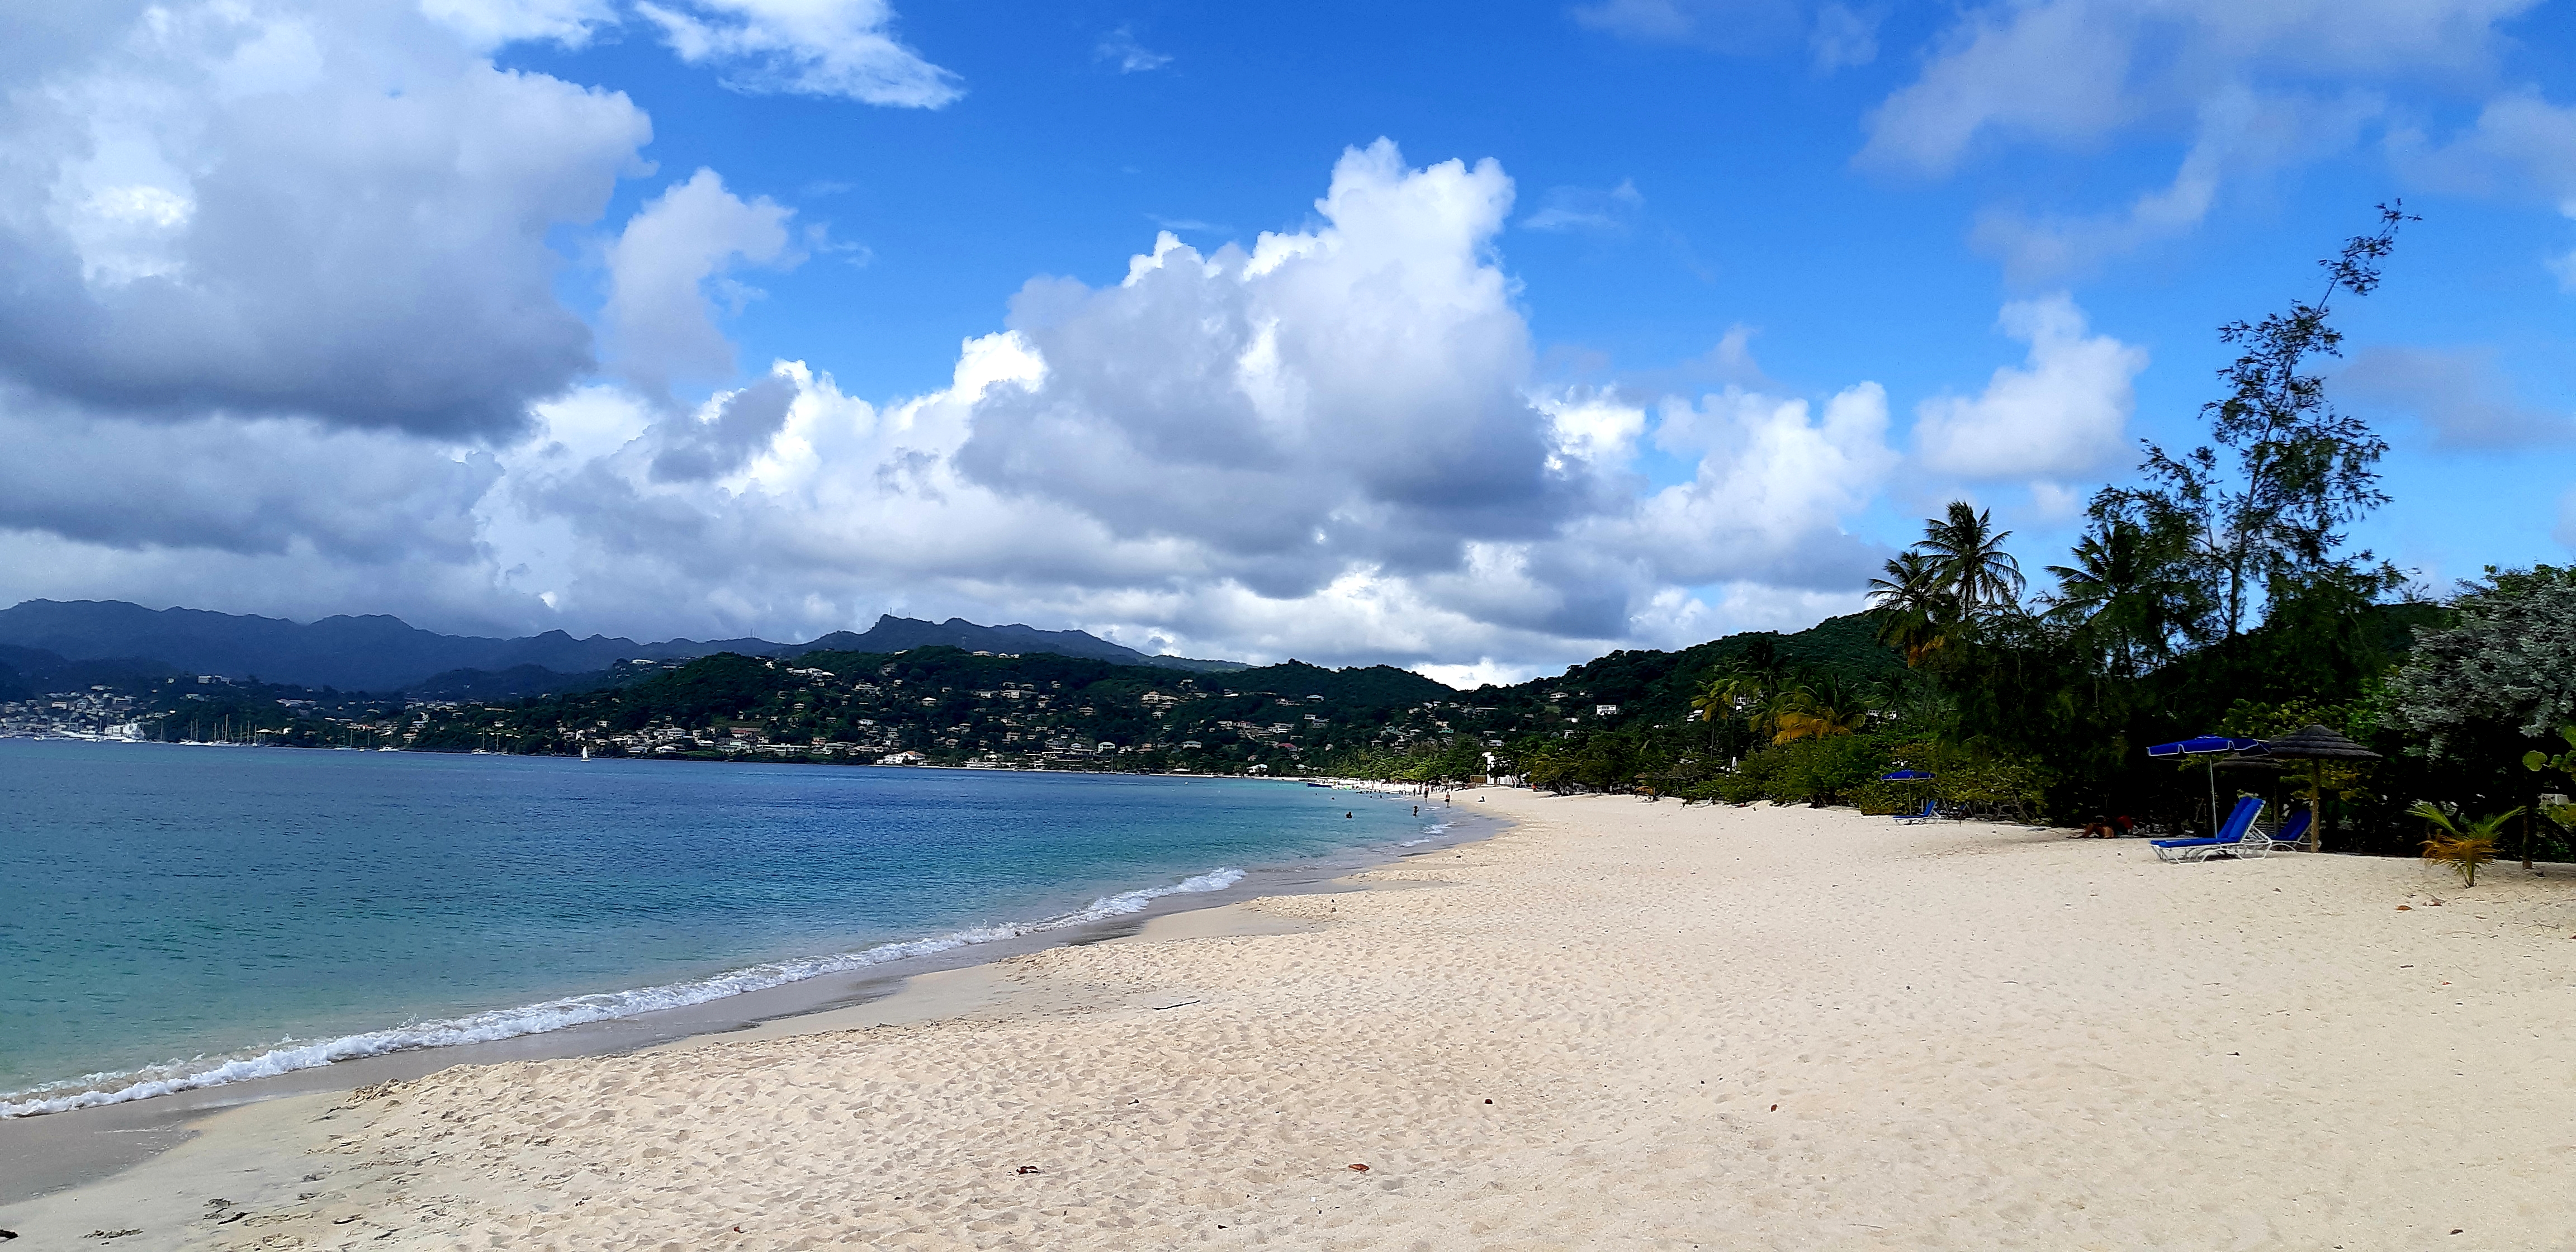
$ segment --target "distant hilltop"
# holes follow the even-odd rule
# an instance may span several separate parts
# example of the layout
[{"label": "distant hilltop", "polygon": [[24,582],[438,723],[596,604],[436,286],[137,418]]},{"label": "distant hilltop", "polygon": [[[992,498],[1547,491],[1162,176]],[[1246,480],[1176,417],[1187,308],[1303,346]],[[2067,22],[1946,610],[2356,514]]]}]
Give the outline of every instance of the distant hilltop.
[{"label": "distant hilltop", "polygon": [[891,653],[937,644],[973,652],[1040,653],[1206,673],[1232,672],[1250,668],[1246,663],[1224,660],[1206,660],[1146,654],[1077,630],[1048,631],[1017,624],[987,627],[953,617],[942,623],[884,615],[866,632],[837,631],[778,653],[792,656],[810,651]]},{"label": "distant hilltop", "polygon": [[838,631],[801,644],[756,639],[638,641],[597,635],[577,639],[560,630],[509,639],[438,634],[387,615],[335,616],[309,623],[184,608],[152,610],[128,602],[31,600],[0,611],[0,659],[25,674],[52,669],[71,674],[209,674],[317,688],[478,698],[508,697],[591,686],[621,661],[681,662],[721,653],[784,658],[815,651],[895,652],[934,644],[995,653],[1041,653],[1206,673],[1242,670],[1242,662],[1147,655],[1078,630],[1046,631],[1023,625],[983,626],[956,617],[940,623],[886,615],[865,632]]}]

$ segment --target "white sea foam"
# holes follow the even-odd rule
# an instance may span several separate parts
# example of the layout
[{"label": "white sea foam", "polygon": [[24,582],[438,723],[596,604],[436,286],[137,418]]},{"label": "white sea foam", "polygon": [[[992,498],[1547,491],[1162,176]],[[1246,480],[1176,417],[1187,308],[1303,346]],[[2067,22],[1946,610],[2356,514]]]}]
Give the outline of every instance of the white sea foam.
[{"label": "white sea foam", "polygon": [[1451,828],[1447,822],[1438,822],[1424,826],[1424,837],[1400,842],[1395,846],[1402,847],[1411,847],[1433,842]]},{"label": "white sea foam", "polygon": [[1241,869],[1221,868],[1171,884],[1105,896],[1078,910],[1042,920],[967,929],[845,953],[764,963],[688,982],[566,998],[461,1017],[414,1023],[322,1041],[289,1041],[253,1055],[218,1060],[204,1057],[128,1071],[97,1074],[0,1095],[0,1119],[120,1103],[319,1067],[330,1063],[410,1050],[495,1041],[696,1004],[827,975],[1134,914],[1167,895],[1221,891],[1245,878]]}]

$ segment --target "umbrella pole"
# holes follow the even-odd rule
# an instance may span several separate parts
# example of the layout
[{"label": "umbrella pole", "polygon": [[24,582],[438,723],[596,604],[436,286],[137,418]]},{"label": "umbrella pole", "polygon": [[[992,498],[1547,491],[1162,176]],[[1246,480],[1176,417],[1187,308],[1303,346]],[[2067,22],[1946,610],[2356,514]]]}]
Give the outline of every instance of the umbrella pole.
[{"label": "umbrella pole", "polygon": [[2311,758],[2311,819],[2306,842],[2306,852],[2320,852],[2322,847],[2322,827],[2324,820],[2322,809],[2322,759]]},{"label": "umbrella pole", "polygon": [[2216,807],[2214,780],[2216,755],[2212,754],[2207,768],[2210,802],[2209,814],[2212,822],[2212,837],[2217,836],[2220,832],[2221,820],[2218,815]]}]

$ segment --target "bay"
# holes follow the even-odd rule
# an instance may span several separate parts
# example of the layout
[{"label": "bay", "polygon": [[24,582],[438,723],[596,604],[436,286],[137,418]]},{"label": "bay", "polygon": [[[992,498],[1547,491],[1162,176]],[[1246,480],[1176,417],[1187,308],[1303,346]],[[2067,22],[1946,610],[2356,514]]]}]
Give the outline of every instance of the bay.
[{"label": "bay", "polygon": [[1248,867],[1406,843],[1438,825],[1402,804],[1281,781],[786,765],[714,764],[0,740],[0,862],[9,869],[0,915],[0,1109],[28,1113],[431,1043],[476,1041],[694,1002],[867,963],[1138,908],[1156,896],[1227,887]]}]

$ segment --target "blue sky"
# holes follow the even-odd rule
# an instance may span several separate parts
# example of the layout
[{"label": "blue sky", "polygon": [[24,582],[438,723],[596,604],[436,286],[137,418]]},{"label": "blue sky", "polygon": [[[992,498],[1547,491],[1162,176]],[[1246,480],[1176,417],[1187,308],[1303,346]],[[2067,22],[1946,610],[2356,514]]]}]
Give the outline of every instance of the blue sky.
[{"label": "blue sky", "polygon": [[1851,610],[1865,576],[1948,498],[1992,505],[2034,573],[2072,540],[2083,495],[2130,472],[2136,437],[2185,442],[2228,354],[2213,329],[2317,293],[2316,261],[2396,196],[2416,212],[2377,295],[2340,306],[2349,357],[2334,394],[2388,436],[2391,506],[2356,535],[2440,587],[2485,565],[2567,560],[2576,542],[2576,41],[2566,5],[2514,0],[2264,4],[2067,0],[1953,6],[1700,0],[1453,6],[687,0],[423,0],[422,4],[82,6],[15,41],[0,153],[23,173],[0,220],[0,257],[22,275],[0,359],[0,419],[27,454],[0,473],[0,598],[100,596],[294,616],[384,611],[444,629],[802,637],[896,612],[1073,627],[1197,655],[1407,663],[1448,679],[1519,676],[1620,646],[1662,646]]}]

